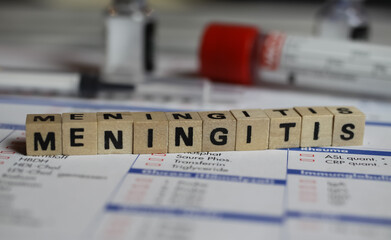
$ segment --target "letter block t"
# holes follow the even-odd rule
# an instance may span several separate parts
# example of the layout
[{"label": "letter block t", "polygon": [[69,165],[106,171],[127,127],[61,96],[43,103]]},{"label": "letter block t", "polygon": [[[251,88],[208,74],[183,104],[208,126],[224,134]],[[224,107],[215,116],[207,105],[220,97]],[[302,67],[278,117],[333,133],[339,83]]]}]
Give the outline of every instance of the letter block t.
[{"label": "letter block t", "polygon": [[300,147],[301,122],[301,116],[292,108],[288,108],[286,109],[270,109],[264,110],[270,119],[269,147],[270,149]]},{"label": "letter block t", "polygon": [[338,106],[334,107],[327,107],[329,111],[331,111],[334,115],[334,124],[333,135],[332,146],[347,146],[362,145],[363,143],[364,132],[365,124],[365,114],[356,108],[348,106],[349,107],[343,106]]},{"label": "letter block t", "polygon": [[62,115],[63,125],[62,123],[63,139],[63,155],[97,155],[97,122],[96,113],[63,113]]},{"label": "letter block t", "polygon": [[202,120],[197,112],[167,112],[166,115],[169,122],[168,149],[168,153],[193,152],[201,152],[202,148],[202,143],[201,145],[202,137]]},{"label": "letter block t", "polygon": [[28,114],[26,118],[26,154],[31,156],[38,155],[57,155],[62,154],[62,138],[61,123],[62,119],[60,114]]},{"label": "letter block t", "polygon": [[203,121],[202,151],[235,151],[236,133],[236,121],[232,114],[228,111],[217,111],[215,112],[199,112],[200,117]]},{"label": "letter block t", "polygon": [[136,112],[131,114],[134,122],[133,152],[136,154],[161,153],[167,153],[168,137],[168,122],[166,116],[164,112]]},{"label": "letter block t", "polygon": [[127,112],[97,112],[98,144],[98,154],[131,154],[133,147],[133,121],[131,115],[131,113]]}]

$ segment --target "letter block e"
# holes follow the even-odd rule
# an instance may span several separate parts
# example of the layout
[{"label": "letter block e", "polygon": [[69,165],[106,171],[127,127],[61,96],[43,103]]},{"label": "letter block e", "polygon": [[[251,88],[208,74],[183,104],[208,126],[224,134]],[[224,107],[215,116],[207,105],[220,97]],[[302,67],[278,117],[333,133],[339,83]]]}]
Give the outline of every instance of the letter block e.
[{"label": "letter block e", "polygon": [[63,113],[62,115],[63,147],[63,155],[97,155],[97,120],[96,113]]}]

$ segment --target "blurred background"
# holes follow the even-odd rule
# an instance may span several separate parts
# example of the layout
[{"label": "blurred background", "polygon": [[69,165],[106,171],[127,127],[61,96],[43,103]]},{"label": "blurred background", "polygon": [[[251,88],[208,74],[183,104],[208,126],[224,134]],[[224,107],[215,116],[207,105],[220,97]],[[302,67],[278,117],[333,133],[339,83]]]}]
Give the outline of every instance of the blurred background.
[{"label": "blurred background", "polygon": [[[39,69],[54,69],[78,71],[83,71],[87,69],[99,70],[104,64],[105,58],[105,12],[112,1],[106,0],[83,1],[73,0],[30,0],[6,1],[2,0],[0,4],[0,67]],[[318,0],[297,0],[293,1],[273,0],[244,1],[210,0],[150,0],[148,3],[156,20],[155,62],[157,67],[154,72],[157,76],[172,75],[179,73],[197,73],[199,68],[198,53],[202,34],[205,27],[209,22],[216,21],[251,24],[259,27],[263,33],[275,30],[284,32],[289,35],[308,36],[313,36],[316,31],[316,22],[326,1]],[[365,12],[365,29],[359,29],[358,34],[368,35],[362,40],[375,44],[391,46],[391,1],[379,0],[355,1],[363,4]]]},{"label": "blurred background", "polygon": [[[195,54],[198,46],[203,27],[207,23],[215,20],[248,23],[259,26],[266,30],[279,30],[289,34],[302,35],[311,35],[314,25],[315,15],[325,1],[319,0],[268,0],[238,1],[216,0],[212,1],[202,0],[149,0],[149,5],[154,10],[158,20],[157,35],[157,48],[159,52],[173,52],[187,54]],[[110,4],[109,0],[80,1],[76,0],[30,0],[6,1],[2,0],[0,4],[0,44],[14,45],[18,44],[41,45],[48,47],[52,45],[75,46],[100,49],[103,45],[103,9]],[[371,34],[370,41],[374,43],[391,45],[391,28],[389,23],[391,19],[391,2],[386,0],[369,0],[365,2],[371,24]]]}]

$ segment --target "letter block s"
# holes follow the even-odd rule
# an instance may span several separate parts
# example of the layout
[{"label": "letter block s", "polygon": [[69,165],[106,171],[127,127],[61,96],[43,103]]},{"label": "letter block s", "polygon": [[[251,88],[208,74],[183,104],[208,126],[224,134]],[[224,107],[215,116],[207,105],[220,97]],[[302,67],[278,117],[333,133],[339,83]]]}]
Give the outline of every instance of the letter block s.
[{"label": "letter block s", "polygon": [[61,126],[62,120],[60,114],[28,114],[26,118],[26,151],[27,155],[33,156],[42,155],[57,155],[62,154],[62,135]]},{"label": "letter block s", "polygon": [[349,146],[362,145],[363,143],[364,132],[365,124],[365,114],[361,112],[361,111],[354,107],[348,106],[336,106],[334,107],[327,107],[330,112],[334,114],[334,125],[332,142],[332,146]]}]

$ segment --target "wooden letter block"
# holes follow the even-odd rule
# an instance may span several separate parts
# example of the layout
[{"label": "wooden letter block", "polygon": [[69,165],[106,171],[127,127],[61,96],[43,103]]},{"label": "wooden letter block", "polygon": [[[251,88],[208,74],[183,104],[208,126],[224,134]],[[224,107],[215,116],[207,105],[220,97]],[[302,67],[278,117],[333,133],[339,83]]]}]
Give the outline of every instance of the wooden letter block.
[{"label": "wooden letter block", "polygon": [[96,113],[63,113],[62,115],[63,125],[62,123],[63,139],[63,155],[97,155],[97,120]]},{"label": "wooden letter block", "polygon": [[333,119],[333,114],[324,107],[296,107],[294,108],[302,117],[302,121],[301,140],[300,147],[318,147],[331,146],[332,139]]},{"label": "wooden letter block", "polygon": [[268,148],[269,134],[269,129],[270,119],[263,110],[257,109],[246,109],[244,110],[231,110],[231,112],[236,119],[237,123],[236,128],[236,151],[257,150],[263,150]]},{"label": "wooden letter block", "polygon": [[132,114],[134,122],[133,152],[137,154],[160,153],[167,153],[168,137],[168,122],[166,116],[164,112],[137,112]]},{"label": "wooden letter block", "polygon": [[166,115],[169,122],[168,147],[168,153],[193,152],[200,152],[202,149],[202,143],[201,145],[202,137],[202,121],[200,117],[197,112],[167,112]]},{"label": "wooden letter block", "polygon": [[288,108],[284,109],[268,109],[263,111],[269,116],[270,120],[269,145],[269,149],[282,148],[291,148],[300,146],[301,121],[300,115],[292,108]]},{"label": "wooden letter block", "polygon": [[97,113],[98,145],[98,154],[131,154],[133,147],[133,121],[130,113],[120,112],[101,112]]},{"label": "wooden letter block", "polygon": [[28,114],[26,118],[26,153],[31,156],[38,155],[57,155],[62,154],[62,137],[61,124],[62,120],[60,114]]},{"label": "wooden letter block", "polygon": [[365,114],[356,108],[354,107],[339,106],[335,107],[327,107],[334,115],[334,124],[333,135],[332,146],[347,146],[362,145],[363,143],[364,132],[365,124]]},{"label": "wooden letter block", "polygon": [[202,150],[203,151],[235,151],[236,131],[236,121],[232,114],[228,111],[217,111],[215,112],[198,112],[203,122]]}]

